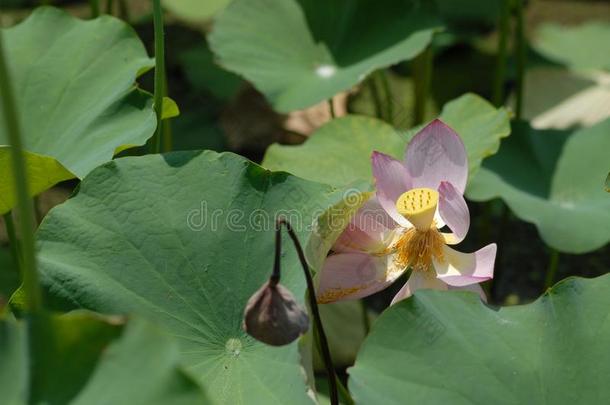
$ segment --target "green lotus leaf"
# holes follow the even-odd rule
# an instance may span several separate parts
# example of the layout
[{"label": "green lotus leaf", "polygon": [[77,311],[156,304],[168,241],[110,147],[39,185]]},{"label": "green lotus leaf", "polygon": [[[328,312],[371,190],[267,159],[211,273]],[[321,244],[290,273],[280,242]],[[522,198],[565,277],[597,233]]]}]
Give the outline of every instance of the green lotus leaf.
[{"label": "green lotus leaf", "polygon": [[389,308],[378,318],[360,351],[354,367],[349,370],[349,387],[357,403],[368,404],[403,404],[407,401],[424,404],[542,404],[603,403],[610,395],[610,387],[604,377],[610,373],[610,352],[606,349],[610,337],[610,325],[607,308],[610,304],[610,274],[591,280],[573,278],[560,282],[536,301],[528,305],[499,308],[489,308],[474,294],[466,292],[417,291],[415,296]]},{"label": "green lotus leaf", "polygon": [[224,8],[231,0],[208,0],[204,1],[200,0],[163,0],[162,3],[163,7],[181,19],[190,22],[199,22],[204,21],[212,17]]},{"label": "green lotus leaf", "polygon": [[220,100],[229,101],[235,97],[243,86],[243,80],[238,76],[222,68],[215,62],[214,57],[207,43],[206,41],[182,52],[179,56],[185,74],[190,84],[195,90],[208,92]]},{"label": "green lotus leaf", "polygon": [[560,251],[571,253],[583,253],[597,249],[610,241],[610,200],[600,185],[608,172],[608,159],[607,152],[610,148],[610,118],[592,127],[575,131],[534,130],[525,122],[515,122],[512,135],[504,142],[496,155],[486,160],[478,175],[471,181],[467,193],[468,198],[477,201],[486,201],[495,198],[502,198],[519,219],[535,224],[544,242]]},{"label": "green lotus leaf", "polygon": [[549,59],[576,69],[601,69],[610,70],[610,23],[601,22],[590,22],[576,26],[564,26],[554,23],[544,23],[538,29],[532,44],[537,51]]},{"label": "green lotus leaf", "polygon": [[162,120],[167,119],[174,118],[180,115],[180,111],[178,106],[175,101],[168,97],[163,97],[162,104]]},{"label": "green lotus leaf", "polygon": [[525,76],[522,119],[530,122],[532,127],[538,129],[565,129],[579,127],[588,127],[610,117],[610,109],[606,108],[610,101],[610,74],[599,72],[590,73],[570,71],[562,67],[538,67],[528,69]]},{"label": "green lotus leaf", "polygon": [[133,319],[125,326],[120,319],[103,318],[97,315],[79,311],[64,315],[51,317],[48,322],[53,326],[53,339],[44,341],[44,350],[38,351],[36,375],[28,374],[28,364],[35,356],[28,348],[25,326],[13,320],[0,320],[0,352],[3,360],[0,364],[1,403],[14,404],[38,403],[95,405],[110,404],[205,404],[206,398],[197,383],[180,368],[180,356],[178,346],[168,335],[149,323],[139,319]]},{"label": "green lotus leaf", "polygon": [[[28,170],[28,184],[30,195],[34,196],[50,188],[57,183],[61,181],[70,179],[75,176],[59,163],[56,159],[35,153],[25,151],[24,155],[26,166]],[[11,147],[7,146],[0,146],[0,172],[3,173],[0,183],[0,214],[4,214],[11,210],[16,204],[16,195],[14,185],[14,178],[12,164]]]},{"label": "green lotus leaf", "polygon": [[355,85],[373,70],[411,59],[421,52],[430,42],[433,34],[440,26],[434,12],[433,2],[391,0],[384,2],[383,6],[367,0],[345,0],[330,2],[306,0],[237,0],[230,3],[216,19],[213,30],[209,38],[211,47],[221,65],[230,70],[243,76],[265,95],[277,111],[286,112],[311,106]]},{"label": "green lotus leaf", "polygon": [[[344,118],[333,120],[314,133],[304,144],[297,146],[284,146],[276,144],[270,146],[265,155],[262,165],[272,170],[284,170],[306,179],[341,186],[358,181],[370,182],[372,178],[370,156],[374,150],[389,154],[399,159],[403,158],[407,142],[418,130],[411,130],[406,134],[398,132],[386,123],[372,118],[356,116],[349,116]],[[468,155],[471,175],[476,172],[481,163],[482,159],[495,153],[500,147],[500,139],[510,134],[509,117],[505,109],[497,109],[480,97],[473,94],[467,94],[446,104],[439,117],[456,130],[464,141]]]},{"label": "green lotus leaf", "polygon": [[[284,173],[272,173],[236,155],[204,151],[118,159],[96,169],[83,180],[77,195],[50,212],[38,231],[39,258],[43,282],[53,298],[104,313],[137,313],[165,327],[180,341],[183,362],[205,387],[211,403],[233,404],[310,403],[296,343],[279,348],[267,346],[252,339],[242,329],[242,315],[247,300],[268,278],[273,266],[275,216],[282,215],[292,223],[306,249],[312,268],[319,268],[331,242],[324,241],[325,235],[335,235],[326,225],[314,226],[317,216],[343,201],[342,192],[325,185],[309,182]],[[283,246],[282,282],[303,303],[305,285],[302,270],[292,245],[286,240]]]},{"label": "green lotus leaf", "polygon": [[[28,168],[30,175],[31,193],[35,194],[70,176],[83,177],[94,168],[112,158],[115,150],[122,145],[142,145],[154,132],[156,124],[151,97],[133,86],[137,76],[154,66],[142,43],[129,25],[113,17],[106,16],[84,22],[56,8],[42,7],[35,10],[24,22],[3,31],[6,59],[11,73],[22,130],[24,148],[28,153]],[[10,190],[0,207],[1,212],[7,211],[7,201],[14,201],[13,189],[7,182],[13,177],[9,175],[0,178],[0,190]],[[5,124],[0,125],[0,145],[9,145]],[[0,162],[6,162],[7,149],[1,148]],[[45,179],[39,178],[43,172]]]}]

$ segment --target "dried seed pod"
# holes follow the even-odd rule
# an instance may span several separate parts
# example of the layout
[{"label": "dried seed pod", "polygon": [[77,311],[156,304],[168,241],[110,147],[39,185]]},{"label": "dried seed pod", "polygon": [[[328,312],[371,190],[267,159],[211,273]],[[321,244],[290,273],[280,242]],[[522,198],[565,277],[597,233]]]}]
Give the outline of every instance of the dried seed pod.
[{"label": "dried seed pod", "polygon": [[297,303],[292,293],[280,284],[275,283],[270,280],[261,287],[249,300],[245,308],[243,326],[244,330],[254,338],[269,345],[278,346],[289,344],[307,331],[309,327],[309,319],[307,314]]}]

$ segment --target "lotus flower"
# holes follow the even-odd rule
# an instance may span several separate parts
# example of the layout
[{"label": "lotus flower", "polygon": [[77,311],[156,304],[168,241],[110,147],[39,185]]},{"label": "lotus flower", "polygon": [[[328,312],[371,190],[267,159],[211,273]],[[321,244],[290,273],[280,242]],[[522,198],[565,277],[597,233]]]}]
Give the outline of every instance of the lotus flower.
[{"label": "lotus flower", "polygon": [[317,299],[322,304],[341,300],[362,298],[384,289],[411,267],[411,277],[393,299],[392,304],[408,297],[416,290],[425,288],[441,290],[464,289],[477,292],[486,299],[479,283],[492,278],[497,247],[491,244],[473,253],[460,253],[449,246],[462,242],[468,231],[470,223],[469,211],[463,196],[468,176],[467,156],[463,143],[455,131],[439,120],[435,120],[418,133],[409,143],[403,163],[378,151],[372,153],[372,169],[376,185],[376,196],[365,203],[333,246],[334,253],[327,258],[320,275]]}]

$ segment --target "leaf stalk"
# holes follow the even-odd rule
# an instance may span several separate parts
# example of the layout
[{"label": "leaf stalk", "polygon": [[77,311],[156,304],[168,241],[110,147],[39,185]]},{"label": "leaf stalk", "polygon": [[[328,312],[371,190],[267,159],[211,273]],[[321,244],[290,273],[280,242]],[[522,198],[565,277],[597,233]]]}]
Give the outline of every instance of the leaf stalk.
[{"label": "leaf stalk", "polygon": [[33,314],[42,312],[42,295],[38,277],[35,253],[34,231],[35,227],[34,208],[32,199],[29,194],[26,166],[23,151],[21,129],[10,76],[5,56],[2,34],[0,29],[0,92],[2,99],[2,111],[11,150],[11,161],[17,198],[17,209],[19,213],[19,233],[21,237],[22,263],[21,267],[24,290],[26,294],[26,311]]},{"label": "leaf stalk", "polygon": [[302,266],[307,285],[309,304],[314,321],[316,334],[319,340],[321,352],[329,379],[331,405],[339,405],[337,381],[338,380],[332,360],[327,338],[322,323],[316,298],[313,280],[301,245],[296,234],[289,223],[283,218],[279,218],[277,222],[276,231],[276,242],[275,259],[273,272],[271,277],[271,281],[277,284],[280,278],[281,240],[281,228],[284,226],[292,240]]}]

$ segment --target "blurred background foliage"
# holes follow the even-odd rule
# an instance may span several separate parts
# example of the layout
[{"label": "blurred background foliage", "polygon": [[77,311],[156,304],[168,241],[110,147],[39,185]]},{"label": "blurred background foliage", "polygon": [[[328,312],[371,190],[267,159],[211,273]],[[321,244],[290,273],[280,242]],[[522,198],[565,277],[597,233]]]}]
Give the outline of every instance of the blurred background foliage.
[{"label": "blurred background foliage", "polygon": [[[226,63],[233,71],[221,67],[211,47],[215,25],[222,21],[228,1],[166,0],[166,47],[168,94],[179,106],[181,115],[166,122],[173,136],[171,150],[207,149],[236,152],[259,163],[271,144],[298,145],[331,119],[325,92],[311,95],[310,102],[294,110],[294,104],[275,100],[274,78],[256,77],[256,87],[237,73],[250,75],[249,66],[240,68],[239,63]],[[535,131],[555,132],[562,137],[607,119],[610,114],[610,3],[606,1],[574,1],[532,0],[527,3],[524,20],[527,45],[522,118],[530,124],[513,123],[510,144]],[[413,78],[421,61],[398,62],[389,57],[384,63],[394,65],[385,71],[375,70],[375,63],[367,65],[372,74],[359,82],[359,72],[349,72],[345,85],[332,89],[340,92],[332,100],[336,115],[357,114],[381,118],[400,130],[410,129],[419,121],[437,116],[446,104],[468,92],[475,93],[488,100],[493,100],[498,36],[497,22],[501,12],[501,2],[471,0],[469,8],[448,0],[435,0],[434,4],[440,12],[437,17],[446,28],[435,34],[432,41],[432,75],[430,91],[423,117],[414,116],[416,87]],[[495,280],[488,287],[491,303],[512,304],[528,302],[538,296],[548,281],[545,277],[550,260],[556,254],[544,241],[535,225],[521,219],[498,198],[484,198],[469,194],[474,199],[470,203],[473,230],[464,244],[467,249],[493,242],[500,244]],[[571,275],[591,277],[606,273],[610,262],[610,246],[603,244],[592,249],[585,248],[561,253],[555,281]],[[148,0],[101,0],[101,11],[121,18],[132,24],[151,55],[153,50],[152,7]],[[17,286],[18,278],[12,268],[4,227],[0,225],[0,300],[6,300]],[[505,98],[499,102],[515,109],[518,64],[511,35],[505,79],[501,85]],[[0,26],[12,26],[26,17],[39,2],[31,0],[3,0]],[[38,213],[42,216],[52,207],[66,200],[78,183],[69,180],[43,193],[37,200]],[[91,8],[86,1],[55,0],[45,2],[63,8],[76,16],[88,19]],[[312,34],[315,39],[325,38],[323,17],[305,12],[309,24],[319,28]],[[370,298],[368,302],[372,308],[383,308],[394,293],[389,291]],[[501,170],[500,158],[511,152],[502,148],[500,153],[482,166],[486,170]],[[149,71],[138,80],[142,89],[152,91],[153,75]],[[351,353],[341,353],[341,363],[349,364],[358,347],[346,346]],[[344,59],[369,59],[369,55],[359,55],[357,50],[345,51]],[[222,58],[232,58],[231,50],[215,49]],[[313,2],[302,0],[298,2],[306,11]],[[343,43],[337,38],[330,40],[338,50]],[[327,309],[328,317],[338,316],[343,309],[334,312]],[[540,171],[531,181],[545,181]],[[344,331],[338,330],[334,339],[344,339]],[[250,51],[248,42],[242,38],[245,54]],[[358,342],[365,333],[350,333]],[[267,97],[257,89],[271,89]],[[551,173],[558,162],[549,161]],[[551,184],[547,178],[542,193]],[[426,29],[436,25],[432,19]],[[364,23],[355,17],[354,24]],[[139,154],[132,150],[122,154]],[[283,75],[280,64],[277,75]]]},{"label": "blurred background foliage", "polygon": [[[439,115],[451,122],[451,106],[479,111],[476,123],[511,119],[511,135],[502,141],[499,153],[485,160],[471,181],[468,193],[472,222],[463,250],[473,250],[492,241],[499,244],[495,280],[485,285],[492,304],[514,305],[532,301],[552,282],[570,276],[593,277],[607,273],[610,262],[607,203],[600,202],[606,174],[610,169],[609,151],[610,83],[610,3],[606,1],[531,0],[525,5],[524,24],[526,38],[523,104],[518,108],[519,62],[513,34],[509,35],[505,80],[493,87],[497,74],[498,20],[503,12],[501,0],[432,0],[425,4],[437,10],[421,21],[400,8],[403,2],[388,0],[386,10],[380,10],[370,1],[364,12],[348,17],[338,30],[332,24],[332,13],[310,0],[275,0],[277,5],[291,4],[280,19],[248,8],[249,0],[236,0],[228,7],[228,0],[165,0],[168,96],[179,105],[180,115],[164,122],[173,142],[164,149],[232,151],[275,169],[287,169],[305,178],[317,152],[329,166],[340,161],[347,176],[368,172],[368,159],[349,165],[352,155],[337,157],[334,150],[307,141],[328,136],[354,142],[354,154],[361,145],[399,155],[413,127]],[[357,301],[322,306],[322,313],[337,366],[350,366],[367,331]],[[149,0],[99,0],[100,12],[119,17],[132,25],[148,50],[153,55],[152,5]],[[401,42],[399,52],[375,52],[385,41],[368,28],[368,21],[385,21],[398,11],[417,22],[417,40]],[[19,285],[19,280],[9,249],[5,226],[0,226],[0,309]],[[32,0],[1,0],[0,27],[10,27],[22,21],[41,2]],[[39,218],[67,199],[80,183],[70,179],[42,193],[36,201]],[[241,30],[250,14],[267,19],[282,42],[280,55],[267,48],[267,39],[255,38],[259,27]],[[319,60],[332,61],[331,54],[339,64],[317,66],[336,69],[341,82],[327,85],[322,78],[303,73],[303,67]],[[366,300],[369,322],[387,305],[401,283]],[[91,16],[90,3],[76,0],[46,0],[85,20]],[[421,69],[432,66],[429,94],[418,113],[415,95],[420,94]],[[396,128],[370,119],[357,118],[338,120],[326,127],[332,116],[326,98],[331,96],[336,117],[353,114],[379,118]],[[138,346],[138,335],[151,335],[147,325],[135,324],[132,339],[116,345]],[[577,189],[571,186],[575,177],[594,169],[605,177],[584,179]],[[141,89],[153,91],[153,74],[150,70],[137,80]],[[485,136],[471,127],[459,132],[467,141]],[[500,124],[489,135],[492,145],[507,135]],[[343,39],[336,32],[349,32],[356,27],[365,27],[357,38]],[[250,55],[271,55],[276,59],[247,64]],[[292,36],[291,18],[302,23],[299,39]],[[118,327],[106,319],[97,319],[92,324],[111,329]],[[496,110],[468,92],[508,108]],[[120,155],[144,154],[144,149],[130,149]],[[306,100],[293,93],[295,88],[308,91]],[[323,368],[318,354],[314,354],[315,369]],[[314,41],[323,41],[329,48],[321,51]],[[174,358],[162,366],[173,372]],[[309,35],[312,40],[301,45],[300,39]],[[92,323],[77,317],[69,322]],[[549,278],[549,266],[557,269]],[[300,149],[288,147],[304,144]]]}]

